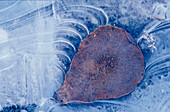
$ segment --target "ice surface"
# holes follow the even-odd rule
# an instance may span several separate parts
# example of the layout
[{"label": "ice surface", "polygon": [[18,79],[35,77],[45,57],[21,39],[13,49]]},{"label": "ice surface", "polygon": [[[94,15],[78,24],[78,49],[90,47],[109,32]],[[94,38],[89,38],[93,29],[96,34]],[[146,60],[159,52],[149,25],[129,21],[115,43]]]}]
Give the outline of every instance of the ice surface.
[{"label": "ice surface", "polygon": [[0,28],[0,35],[1,33],[0,38],[0,42],[7,41],[8,41],[8,33],[4,30]]},{"label": "ice surface", "polygon": [[[16,105],[14,104],[26,105],[35,103],[39,107],[34,111],[54,112],[58,111],[63,112],[67,111],[72,112],[120,112],[168,112],[170,108],[170,50],[169,46],[170,40],[170,21],[160,22],[170,18],[170,1],[166,0],[155,1],[155,0],[92,0],[51,0],[33,1],[29,0],[23,1],[17,0],[15,1],[0,1],[0,110],[5,106]],[[99,100],[90,104],[75,104],[63,105],[58,103],[52,98],[55,91],[60,88],[64,78],[65,73],[68,71],[72,58],[77,51],[80,43],[91,32],[101,25],[105,25],[108,24],[123,28],[128,31],[139,44],[145,57],[146,71],[144,79],[135,89],[132,93],[119,99]],[[162,19],[159,21],[155,18]],[[150,26],[145,27],[148,23]]]}]

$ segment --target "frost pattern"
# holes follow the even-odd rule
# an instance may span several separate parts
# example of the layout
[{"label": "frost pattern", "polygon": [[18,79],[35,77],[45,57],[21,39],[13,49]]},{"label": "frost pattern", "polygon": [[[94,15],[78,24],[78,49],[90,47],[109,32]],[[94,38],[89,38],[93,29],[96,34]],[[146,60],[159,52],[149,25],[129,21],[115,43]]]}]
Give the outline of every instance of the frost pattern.
[{"label": "frost pattern", "polygon": [[[38,105],[37,111],[54,112],[58,111],[63,112],[67,111],[72,112],[85,112],[89,111],[94,112],[166,112],[170,109],[170,72],[169,74],[170,68],[169,33],[169,21],[162,22],[160,21],[155,21],[143,30],[146,31],[138,38],[139,34],[148,23],[152,20],[151,16],[152,16],[162,19],[169,19],[169,4],[168,0],[161,1],[159,2],[151,0],[140,0],[136,1],[132,0],[120,0],[122,1],[112,0],[94,1],[83,0],[67,1],[69,0],[35,1],[27,1],[23,2],[19,0],[17,1],[3,2],[3,6],[0,2],[0,15],[4,15],[0,19],[0,27],[8,34],[8,38],[4,41],[0,41],[0,110],[5,106],[20,104],[21,105],[26,105],[34,103]],[[55,91],[60,88],[65,74],[68,70],[72,59],[75,53],[76,53],[81,42],[86,36],[100,26],[101,25],[109,24],[124,28],[131,33],[133,37],[138,39],[138,42],[145,56],[146,67],[146,73],[144,79],[135,89],[132,93],[119,99],[101,100],[96,101],[90,104],[76,104],[62,105],[56,102],[52,97]]]}]

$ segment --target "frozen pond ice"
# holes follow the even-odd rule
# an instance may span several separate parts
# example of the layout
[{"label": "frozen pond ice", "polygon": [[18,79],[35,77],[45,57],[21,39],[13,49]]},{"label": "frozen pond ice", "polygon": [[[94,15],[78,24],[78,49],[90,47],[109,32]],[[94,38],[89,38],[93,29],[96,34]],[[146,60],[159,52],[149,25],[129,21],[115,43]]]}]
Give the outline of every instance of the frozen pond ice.
[{"label": "frozen pond ice", "polygon": [[[168,112],[170,109],[170,72],[170,52],[169,45],[170,41],[169,37],[170,25],[170,21],[168,20],[162,23],[153,17],[159,18],[163,21],[170,18],[170,2],[167,0],[153,1],[155,0],[140,0],[136,1],[132,0],[123,0],[119,1],[115,0],[74,0],[70,1],[66,0],[38,1],[23,1],[18,0],[14,1],[0,1],[0,111],[3,107],[17,104],[22,105],[27,105],[35,103],[37,107],[36,111],[47,111],[51,112],[62,111],[74,111],[72,112],[81,111],[83,112],[88,111],[115,112],[113,111],[122,112],[135,112],[139,111],[144,112]],[[103,100],[99,100],[91,104],[78,104],[62,105],[55,102],[52,97],[55,91],[60,88],[65,74],[68,70],[72,59],[74,55],[77,51],[80,43],[86,36],[100,26],[101,25],[108,24],[122,28],[129,32],[136,41],[139,41],[139,44],[145,56],[146,72],[144,79],[135,89],[132,93],[124,97],[117,99]],[[142,33],[144,31],[148,31],[147,36]],[[145,35],[147,38],[138,39]],[[153,24],[151,25],[151,21],[157,21]],[[156,27],[152,27],[155,23]]]}]

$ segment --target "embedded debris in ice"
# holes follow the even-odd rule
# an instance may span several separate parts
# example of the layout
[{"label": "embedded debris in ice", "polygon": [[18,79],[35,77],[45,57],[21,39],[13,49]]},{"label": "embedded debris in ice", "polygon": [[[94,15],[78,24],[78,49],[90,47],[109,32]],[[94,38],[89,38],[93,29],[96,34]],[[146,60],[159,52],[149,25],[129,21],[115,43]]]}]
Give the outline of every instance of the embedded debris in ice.
[{"label": "embedded debris in ice", "polygon": [[106,26],[101,26],[93,32],[82,42],[78,51],[75,55],[72,61],[70,69],[66,75],[64,83],[55,95],[55,99],[59,102],[67,104],[73,102],[79,102],[88,103],[100,99],[118,98],[125,95],[129,94],[142,79],[144,74],[144,59],[142,54],[138,46],[134,41],[132,37],[124,30],[120,28],[109,26],[111,25],[104,25]]}]

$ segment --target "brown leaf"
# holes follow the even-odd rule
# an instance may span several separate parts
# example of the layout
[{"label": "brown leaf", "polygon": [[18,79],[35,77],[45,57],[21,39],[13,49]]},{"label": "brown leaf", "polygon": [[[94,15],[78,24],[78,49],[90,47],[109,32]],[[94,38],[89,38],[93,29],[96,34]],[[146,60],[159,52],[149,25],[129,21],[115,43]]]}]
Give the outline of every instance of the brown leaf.
[{"label": "brown leaf", "polygon": [[100,99],[118,98],[125,95],[130,93],[141,80],[142,80],[144,72],[144,59],[140,49],[131,36],[124,30],[120,28],[109,26],[111,25],[104,25],[106,26],[101,26],[84,39],[81,44],[78,51],[75,55],[72,61],[70,69],[66,75],[64,83],[55,95],[55,99],[59,102],[64,103],[77,102],[88,103]]}]

